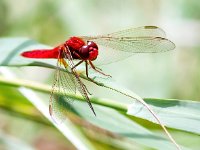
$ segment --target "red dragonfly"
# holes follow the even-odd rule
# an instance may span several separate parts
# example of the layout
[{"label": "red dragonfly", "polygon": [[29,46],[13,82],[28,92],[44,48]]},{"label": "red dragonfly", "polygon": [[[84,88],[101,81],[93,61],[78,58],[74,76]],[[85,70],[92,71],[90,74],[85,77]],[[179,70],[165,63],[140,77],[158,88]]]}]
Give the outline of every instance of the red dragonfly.
[{"label": "red dragonfly", "polygon": [[[55,74],[55,78],[51,95],[50,99],[49,110],[50,114],[53,118],[61,121],[64,120],[66,111],[66,106],[68,106],[70,101],[72,101],[70,97],[65,96],[66,101],[61,100],[61,98],[54,93],[60,92],[64,93],[67,92],[76,93],[76,88],[80,92],[83,97],[87,102],[94,115],[96,115],[92,105],[88,96],[88,90],[79,77],[79,75],[76,70],[77,66],[84,62],[86,67],[86,75],[89,79],[88,69],[88,65],[95,71],[103,75],[108,76],[93,64],[93,61],[97,61],[102,54],[102,55],[104,59],[103,63],[109,63],[131,55],[137,53],[152,53],[163,52],[175,49],[175,44],[166,38],[165,32],[161,29],[155,26],[144,26],[142,27],[125,29],[120,31],[109,34],[98,36],[89,36],[71,37],[63,43],[52,49],[40,49],[29,51],[23,52],[21,55],[25,57],[30,58],[49,59],[47,58],[57,59],[57,69]],[[63,72],[60,68],[66,69],[70,69],[71,74]],[[107,48],[104,49],[99,49],[100,44],[101,45]],[[79,62],[75,64],[74,60],[79,60]],[[103,53],[105,53],[104,57]]]}]

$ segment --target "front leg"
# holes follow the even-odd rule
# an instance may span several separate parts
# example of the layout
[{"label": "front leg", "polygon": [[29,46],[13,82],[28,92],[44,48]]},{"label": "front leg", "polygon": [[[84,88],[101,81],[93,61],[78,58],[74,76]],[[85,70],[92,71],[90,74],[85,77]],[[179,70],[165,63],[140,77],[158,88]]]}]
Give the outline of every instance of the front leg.
[{"label": "front leg", "polygon": [[100,70],[97,69],[89,59],[89,63],[92,68],[92,69],[101,74],[105,76],[111,77],[113,77],[104,73]]},{"label": "front leg", "polygon": [[83,60],[80,61],[75,65],[71,68],[73,70],[83,62]]},{"label": "front leg", "polygon": [[88,70],[88,63],[89,62],[85,61],[86,69],[86,75],[89,80],[95,84],[99,86],[103,86],[103,84],[101,83],[96,82],[94,79],[89,77]]}]

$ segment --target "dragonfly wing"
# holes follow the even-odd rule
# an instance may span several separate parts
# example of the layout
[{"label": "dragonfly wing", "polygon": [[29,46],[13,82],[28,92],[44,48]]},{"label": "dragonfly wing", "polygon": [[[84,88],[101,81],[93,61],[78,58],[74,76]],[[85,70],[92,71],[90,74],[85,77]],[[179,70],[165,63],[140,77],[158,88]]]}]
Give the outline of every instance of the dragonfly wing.
[{"label": "dragonfly wing", "polygon": [[93,62],[95,65],[96,66],[104,65],[119,61],[127,58],[132,56],[133,54],[133,53],[121,51],[118,51],[112,48],[103,46],[101,45],[99,45],[99,53],[97,59],[94,61]]},{"label": "dragonfly wing", "polygon": [[85,41],[89,41],[99,39],[106,37],[119,37],[117,38],[126,37],[136,37],[134,38],[139,37],[159,37],[166,38],[166,34],[161,28],[154,26],[141,26],[143,27],[131,28],[126,29],[116,32],[115,32],[108,34],[96,36],[81,36],[80,38],[84,39]]},{"label": "dragonfly wing", "polygon": [[92,40],[95,42],[100,45],[111,48],[117,50],[133,53],[154,53],[163,52],[167,51],[172,50],[175,48],[175,44],[169,40],[161,37],[103,37],[105,38],[99,38]]},{"label": "dragonfly wing", "polygon": [[99,55],[97,59],[96,64],[106,64],[114,62],[131,56],[136,53],[152,53],[163,52],[171,50],[175,48],[175,47],[174,43],[165,38],[166,36],[165,32],[162,29],[155,26],[143,26],[145,27],[131,28],[127,29],[109,34],[106,35],[89,37],[86,36],[80,37],[86,41],[91,41],[96,42],[96,43],[99,47]]},{"label": "dragonfly wing", "polygon": [[87,93],[89,93],[86,91],[88,91],[86,87],[83,83],[79,77],[78,73],[76,72],[76,68],[74,67],[75,65],[73,61],[73,59],[70,51],[66,45],[65,48],[64,53],[65,61],[67,61],[71,69],[72,74],[75,80],[74,79],[75,83],[75,84],[78,90],[83,97],[87,102],[94,115],[96,116],[96,114],[92,105],[92,103],[91,103]]},{"label": "dragonfly wing", "polygon": [[141,26],[143,27],[131,28],[130,28],[116,32],[109,34],[108,34],[104,36],[120,37],[161,37],[165,38],[166,37],[166,33],[160,28],[155,26]]},{"label": "dragonfly wing", "polygon": [[[62,71],[62,65],[58,60],[57,65],[57,67],[54,78],[54,82],[52,87],[52,91],[50,99],[49,109],[50,113],[51,116],[56,123],[61,123],[65,120],[67,112],[68,111],[73,109],[72,105],[73,101],[74,100],[67,96],[67,93],[74,94],[76,93],[75,79],[74,78],[72,75]],[[58,95],[58,93],[62,93],[64,95]]]},{"label": "dragonfly wing", "polygon": [[169,40],[161,37],[103,37],[99,38],[94,38],[90,40],[96,42],[99,47],[99,54],[97,58],[94,62],[97,65],[102,65],[107,64],[121,60],[129,57],[133,55],[133,54],[142,53],[154,53],[163,52],[167,51],[172,50],[175,48],[175,44]]}]

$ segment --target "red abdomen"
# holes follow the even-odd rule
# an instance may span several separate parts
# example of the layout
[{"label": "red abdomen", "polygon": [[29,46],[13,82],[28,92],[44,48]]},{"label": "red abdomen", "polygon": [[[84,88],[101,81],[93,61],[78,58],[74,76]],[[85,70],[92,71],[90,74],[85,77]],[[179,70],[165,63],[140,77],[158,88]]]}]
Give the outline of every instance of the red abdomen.
[{"label": "red abdomen", "polygon": [[38,50],[26,51],[22,53],[21,52],[21,56],[29,58],[36,58],[40,59],[45,58],[45,59],[52,58],[57,59],[58,57],[59,52],[58,49],[47,49],[49,50],[45,49],[40,49],[42,50]]}]

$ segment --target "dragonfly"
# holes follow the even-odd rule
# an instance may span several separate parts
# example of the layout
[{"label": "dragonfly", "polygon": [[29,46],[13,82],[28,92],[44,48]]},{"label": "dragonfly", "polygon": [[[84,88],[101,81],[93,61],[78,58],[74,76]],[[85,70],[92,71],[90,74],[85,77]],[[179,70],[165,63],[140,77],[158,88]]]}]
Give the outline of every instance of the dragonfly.
[{"label": "dragonfly", "polygon": [[[134,54],[139,53],[154,53],[163,52],[175,49],[175,44],[167,38],[165,32],[160,28],[156,26],[141,26],[143,27],[131,28],[125,29],[120,31],[108,34],[95,36],[75,36],[71,37],[63,43],[51,49],[38,49],[22,52],[21,56],[28,58],[49,59],[57,59],[57,68],[55,74],[54,81],[50,98],[49,106],[49,110],[50,116],[56,120],[62,121],[65,117],[66,113],[66,106],[70,107],[70,102],[73,101],[69,96],[65,95],[65,100],[61,100],[62,98],[55,93],[65,93],[70,92],[76,94],[77,89],[79,91],[83,99],[85,99],[89,106],[93,114],[96,116],[95,111],[88,95],[90,94],[84,83],[82,81],[76,67],[85,62],[86,77],[92,81],[93,79],[89,77],[88,68],[92,69],[96,72],[105,76],[110,76],[104,73],[100,68],[96,67],[95,63],[93,63],[103,56],[102,64],[110,63],[122,59],[126,58]],[[63,72],[60,68],[67,69],[72,73]],[[102,45],[104,49],[99,48]],[[78,60],[78,63],[75,63],[75,60]]]}]

